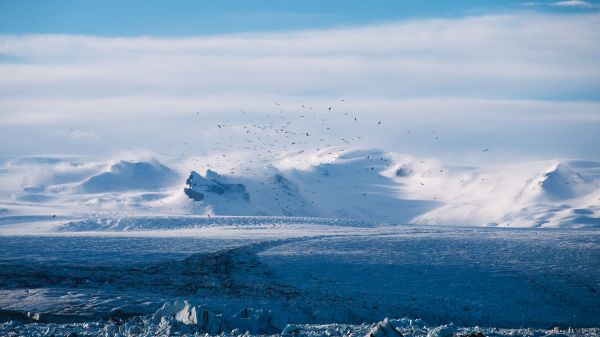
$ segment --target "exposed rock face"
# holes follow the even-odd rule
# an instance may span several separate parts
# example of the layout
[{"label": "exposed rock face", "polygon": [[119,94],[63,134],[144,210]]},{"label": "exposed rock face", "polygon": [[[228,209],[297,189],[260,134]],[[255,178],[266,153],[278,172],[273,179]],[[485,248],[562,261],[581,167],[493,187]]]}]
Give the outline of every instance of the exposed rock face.
[{"label": "exposed rock face", "polygon": [[210,195],[218,195],[236,199],[239,198],[249,202],[250,197],[246,190],[245,185],[241,184],[228,183],[225,178],[211,170],[207,170],[205,177],[194,171],[191,172],[190,175],[186,181],[187,187],[184,188],[184,193],[190,198],[195,201],[202,201]]}]

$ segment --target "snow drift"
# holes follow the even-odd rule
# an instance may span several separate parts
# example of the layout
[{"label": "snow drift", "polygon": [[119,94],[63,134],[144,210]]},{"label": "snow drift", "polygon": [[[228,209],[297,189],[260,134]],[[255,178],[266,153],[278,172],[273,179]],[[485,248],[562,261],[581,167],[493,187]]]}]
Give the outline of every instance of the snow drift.
[{"label": "snow drift", "polygon": [[79,187],[80,192],[91,193],[118,192],[136,190],[149,190],[167,187],[177,182],[178,177],[177,173],[157,161],[145,162],[138,162],[120,161],[110,166],[109,171],[93,176],[84,181]]}]

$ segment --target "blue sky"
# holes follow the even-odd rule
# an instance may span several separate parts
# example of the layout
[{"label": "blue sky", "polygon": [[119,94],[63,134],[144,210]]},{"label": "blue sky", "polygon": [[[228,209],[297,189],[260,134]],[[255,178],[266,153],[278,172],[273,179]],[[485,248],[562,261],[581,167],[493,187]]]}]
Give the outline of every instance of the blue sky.
[{"label": "blue sky", "polygon": [[[302,105],[309,105],[333,126],[327,135],[333,145],[355,133],[363,136],[356,146],[374,147],[461,162],[478,162],[482,147],[493,148],[493,161],[505,162],[557,158],[600,159],[600,8],[597,2],[577,0],[532,2],[500,1],[134,1],[0,1],[0,157],[52,153],[108,155],[127,149],[150,151],[159,154],[190,154],[190,145],[199,152],[211,147],[224,136],[214,130],[216,123],[228,124],[227,151],[239,138],[244,123],[269,123],[279,112],[300,129],[312,126],[298,116],[303,114]],[[345,114],[356,117],[366,124],[349,124]],[[381,127],[374,127],[373,121],[385,120]]]},{"label": "blue sky", "polygon": [[579,13],[599,10],[593,1],[556,1],[474,0],[441,1],[437,0],[405,1],[390,0],[370,1],[344,0],[313,0],[293,1],[289,0],[203,1],[181,0],[170,1],[140,0],[121,1],[117,0],[49,0],[45,1],[25,0],[0,0],[0,31],[4,33],[17,34],[45,33],[120,36],[148,35],[157,36],[181,36],[243,32],[295,30],[300,29],[319,29],[346,26],[364,25],[410,19],[441,17],[456,17],[489,13],[524,11],[564,13]]}]

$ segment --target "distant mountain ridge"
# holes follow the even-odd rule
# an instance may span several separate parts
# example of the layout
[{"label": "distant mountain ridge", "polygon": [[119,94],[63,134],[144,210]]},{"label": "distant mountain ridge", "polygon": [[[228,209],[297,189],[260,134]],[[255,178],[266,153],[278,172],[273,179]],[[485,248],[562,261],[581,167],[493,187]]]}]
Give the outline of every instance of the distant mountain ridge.
[{"label": "distant mountain ridge", "polygon": [[373,149],[333,148],[316,152],[290,155],[259,167],[246,166],[236,172],[214,166],[209,169],[187,171],[187,179],[181,168],[176,170],[153,159],[145,161],[117,161],[110,165],[92,164],[68,164],[58,159],[50,161],[14,160],[6,170],[28,169],[33,165],[46,165],[42,175],[26,174],[20,191],[10,196],[14,200],[44,207],[59,202],[79,209],[119,211],[125,209],[141,216],[146,212],[163,212],[176,215],[271,216],[318,217],[356,220],[376,223],[523,227],[600,227],[600,162],[566,160],[545,161],[488,167],[470,167],[446,165],[435,160],[425,159]]}]

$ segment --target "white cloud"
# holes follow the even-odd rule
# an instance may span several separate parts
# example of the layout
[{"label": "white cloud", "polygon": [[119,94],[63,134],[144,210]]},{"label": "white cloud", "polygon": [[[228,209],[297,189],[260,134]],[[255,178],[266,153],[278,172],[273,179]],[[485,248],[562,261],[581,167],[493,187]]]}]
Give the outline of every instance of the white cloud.
[{"label": "white cloud", "polygon": [[571,7],[588,8],[592,8],[596,7],[592,4],[586,1],[578,0],[568,0],[564,1],[560,1],[552,3],[553,6],[566,7]]},{"label": "white cloud", "polygon": [[[52,133],[72,127],[91,133],[80,138],[92,139],[99,134],[124,147],[141,143],[150,146],[172,135],[180,136],[181,130],[189,130],[190,117],[200,112],[206,122],[236,120],[243,109],[250,116],[278,113],[272,102],[279,101],[289,113],[296,113],[300,104],[310,104],[323,111],[333,104],[342,109],[339,99],[346,98],[345,111],[383,117],[399,126],[429,121],[441,125],[472,125],[474,119],[482,129],[486,119],[515,121],[598,122],[600,111],[597,94],[600,77],[600,14],[592,13],[578,15],[522,14],[478,16],[456,19],[429,19],[354,28],[276,33],[257,33],[201,37],[169,38],[142,37],[124,38],[54,35],[0,35],[0,129],[0,151],[14,150],[14,146],[35,146],[41,142],[13,140],[21,134],[5,132],[20,127],[52,126]],[[393,142],[394,134],[389,134],[386,142]]]},{"label": "white cloud", "polygon": [[60,134],[74,140],[99,140],[100,138],[97,134],[88,131],[69,128],[69,129],[65,131],[61,131]]},{"label": "white cloud", "polygon": [[578,94],[591,91],[600,84],[600,16],[596,15],[563,16],[543,15],[501,15],[442,20],[424,20],[378,26],[335,30],[181,38],[106,38],[83,36],[0,36],[0,53],[21,59],[14,63],[0,63],[0,93],[4,99],[28,101],[32,98],[49,102],[46,113],[61,113],[55,102],[96,97],[137,101],[141,98],[183,98],[218,95],[234,97],[239,94],[252,95],[302,95],[310,92],[318,96],[337,96],[341,95],[395,97],[458,96],[500,98],[529,98]]}]

